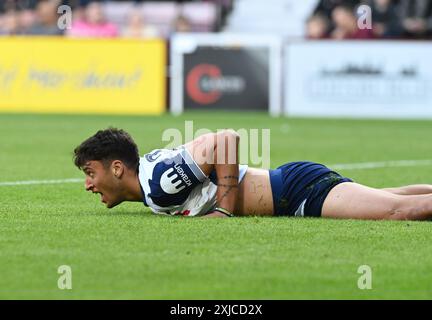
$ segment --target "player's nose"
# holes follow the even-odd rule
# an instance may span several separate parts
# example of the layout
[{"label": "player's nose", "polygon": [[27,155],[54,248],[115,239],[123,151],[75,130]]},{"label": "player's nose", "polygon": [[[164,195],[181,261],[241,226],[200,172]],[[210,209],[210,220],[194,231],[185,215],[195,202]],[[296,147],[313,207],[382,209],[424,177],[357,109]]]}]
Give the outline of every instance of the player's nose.
[{"label": "player's nose", "polygon": [[89,178],[86,178],[85,183],[85,187],[86,191],[91,191],[94,187],[92,183],[91,183]]}]

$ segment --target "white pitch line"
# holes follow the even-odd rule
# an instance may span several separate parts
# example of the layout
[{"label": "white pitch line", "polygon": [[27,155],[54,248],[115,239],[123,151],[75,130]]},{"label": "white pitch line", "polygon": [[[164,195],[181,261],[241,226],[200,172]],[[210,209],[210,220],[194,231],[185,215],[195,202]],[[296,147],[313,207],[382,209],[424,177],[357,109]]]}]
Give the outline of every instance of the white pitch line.
[{"label": "white pitch line", "polygon": [[[371,162],[356,163],[340,164],[328,165],[328,167],[334,170],[356,170],[369,169],[382,168],[405,167],[428,166],[432,166],[432,160],[397,160],[393,161]],[[49,185],[54,184],[77,183],[83,183],[85,179],[71,178],[72,179],[49,180],[30,180],[26,181],[4,182],[0,182],[0,186],[10,186],[33,185]]]},{"label": "white pitch line", "polygon": [[79,179],[73,178],[75,179],[71,179],[51,180],[33,180],[25,181],[5,182],[0,182],[0,186],[10,186],[29,185],[42,185],[46,184],[47,185],[54,184],[73,183],[84,182],[84,180],[83,179]]},{"label": "white pitch line", "polygon": [[355,163],[347,164],[341,164],[329,165],[328,167],[335,170],[353,170],[368,169],[398,167],[406,167],[427,166],[432,165],[432,160],[396,160],[394,161],[372,162]]}]

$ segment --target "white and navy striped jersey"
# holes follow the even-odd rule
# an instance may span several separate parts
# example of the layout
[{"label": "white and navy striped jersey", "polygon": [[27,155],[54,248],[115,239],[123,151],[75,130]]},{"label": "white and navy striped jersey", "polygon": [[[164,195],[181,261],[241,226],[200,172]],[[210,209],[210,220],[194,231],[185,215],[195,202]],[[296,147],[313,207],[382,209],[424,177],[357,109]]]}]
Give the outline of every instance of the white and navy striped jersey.
[{"label": "white and navy striped jersey", "polygon": [[[196,216],[205,214],[213,209],[216,205],[216,175],[215,171],[207,177],[202,171],[184,146],[172,149],[156,149],[145,155],[140,159],[139,172],[139,179],[143,194],[143,201],[146,206],[150,207],[153,212],[159,214]],[[247,165],[239,165],[239,184],[247,171]]]}]

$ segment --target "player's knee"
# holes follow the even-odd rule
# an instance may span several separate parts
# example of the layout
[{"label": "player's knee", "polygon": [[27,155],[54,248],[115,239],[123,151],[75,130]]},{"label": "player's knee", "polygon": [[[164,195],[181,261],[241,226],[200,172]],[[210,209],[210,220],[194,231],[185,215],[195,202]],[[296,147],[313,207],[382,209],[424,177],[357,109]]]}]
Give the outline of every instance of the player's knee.
[{"label": "player's knee", "polygon": [[400,197],[395,197],[393,204],[390,210],[389,209],[388,219],[393,220],[411,220],[416,214],[418,210],[419,209],[414,206],[413,206],[411,202],[407,201],[407,199]]}]

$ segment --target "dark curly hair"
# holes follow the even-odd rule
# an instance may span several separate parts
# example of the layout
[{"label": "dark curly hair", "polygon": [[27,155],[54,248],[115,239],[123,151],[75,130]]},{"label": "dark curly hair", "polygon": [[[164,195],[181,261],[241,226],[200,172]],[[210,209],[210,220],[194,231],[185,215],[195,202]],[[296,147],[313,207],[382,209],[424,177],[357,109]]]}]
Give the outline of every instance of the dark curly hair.
[{"label": "dark curly hair", "polygon": [[138,169],[139,159],[138,147],[129,134],[125,131],[121,129],[111,128],[98,131],[97,133],[80,144],[74,151],[74,164],[81,169],[89,161],[102,161],[105,165],[110,161],[117,160],[121,160],[129,169],[136,170]]}]

